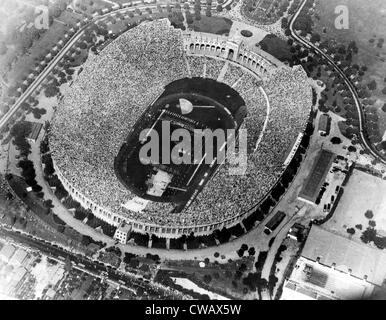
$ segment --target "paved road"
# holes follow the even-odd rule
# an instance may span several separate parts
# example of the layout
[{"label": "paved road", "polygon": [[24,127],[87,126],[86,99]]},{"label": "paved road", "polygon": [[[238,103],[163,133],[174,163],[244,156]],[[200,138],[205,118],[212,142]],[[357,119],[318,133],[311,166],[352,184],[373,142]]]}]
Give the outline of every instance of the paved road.
[{"label": "paved road", "polygon": [[334,67],[335,71],[339,73],[353,96],[359,117],[360,136],[362,144],[366,150],[368,150],[373,156],[384,164],[386,164],[386,160],[377,152],[368,140],[366,135],[365,124],[365,117],[358,94],[354,86],[349,79],[345,74],[330,56],[325,53],[319,48],[312,43],[303,38],[296,33],[294,29],[294,24],[300,13],[308,0],[303,0],[301,5],[295,14],[291,19],[289,28],[291,32],[291,36],[296,40],[308,48],[321,55]]}]

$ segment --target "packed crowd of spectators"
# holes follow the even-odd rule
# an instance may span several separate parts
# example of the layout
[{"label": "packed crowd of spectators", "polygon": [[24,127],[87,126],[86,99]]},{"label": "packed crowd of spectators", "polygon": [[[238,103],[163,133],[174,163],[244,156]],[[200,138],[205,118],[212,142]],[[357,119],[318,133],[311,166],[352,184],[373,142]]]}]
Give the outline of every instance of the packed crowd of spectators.
[{"label": "packed crowd of spectators", "polygon": [[57,110],[52,126],[50,141],[53,159],[64,177],[83,195],[109,211],[131,220],[152,224],[168,226],[191,226],[220,222],[246,211],[266,194],[283,171],[284,153],[290,149],[298,134],[304,128],[311,104],[311,90],[306,83],[307,76],[300,70],[280,69],[263,85],[269,97],[270,109],[268,124],[263,137],[255,153],[254,148],[261,133],[267,113],[267,103],[260,88],[261,82],[249,73],[230,63],[224,78],[225,83],[232,83],[245,101],[248,109],[248,115],[243,125],[251,135],[247,170],[244,176],[229,176],[228,165],[222,166],[215,177],[211,180],[188,209],[181,214],[172,214],[173,204],[150,201],[142,213],[126,210],[122,205],[135,196],[118,181],[114,171],[114,159],[133,126],[146,108],[163,92],[163,88],[171,82],[189,76],[185,61],[190,65],[190,76],[202,76],[206,65],[206,77],[217,79],[225,61],[200,57],[186,57],[183,48],[181,31],[173,28],[164,20],[142,24],[130,30],[108,46],[98,55],[90,57],[79,76]]},{"label": "packed crowd of spectators", "polygon": [[217,79],[224,65],[224,61],[223,60],[219,60],[207,57],[206,59],[205,57],[206,71],[206,77],[209,78],[213,79]]},{"label": "packed crowd of spectators", "polygon": [[235,85],[238,80],[242,80],[241,79],[244,74],[244,71],[240,68],[232,64],[229,64],[226,72],[224,76],[223,82],[228,85],[232,87],[234,85]]},{"label": "packed crowd of spectators", "polygon": [[187,60],[190,66],[190,73],[191,77],[203,77],[204,73],[204,69],[205,61],[202,57],[198,56],[187,56]]},{"label": "packed crowd of spectators", "polygon": [[[304,131],[311,109],[312,94],[305,71],[300,67],[289,69],[283,67],[276,70],[272,77],[262,85],[269,99],[269,115],[266,127],[262,133],[263,124],[267,113],[267,104],[257,81],[249,78],[250,74],[246,74],[237,82],[235,87],[244,99],[248,110],[248,115],[243,125],[248,131],[248,163],[247,170],[244,175],[229,175],[229,163],[220,168],[216,176],[211,179],[192,205],[188,209],[186,213],[193,216],[195,212],[200,212],[202,216],[212,221],[225,220],[248,211],[267,194],[280,177],[284,170],[283,164],[299,133]],[[256,144],[261,133],[263,135],[256,149]]]},{"label": "packed crowd of spectators", "polygon": [[[121,205],[134,196],[117,179],[114,172],[114,159],[133,126],[142,113],[163,91],[164,86],[173,81],[188,76],[184,66],[184,53],[180,31],[170,27],[165,21],[157,21],[152,23],[142,24],[123,35],[107,47],[100,55],[90,58],[72,89],[59,106],[52,125],[52,133],[50,140],[54,161],[61,172],[76,189],[86,197],[112,212],[125,216],[128,212]],[[130,218],[139,219],[145,222],[156,222],[160,217],[130,212]],[[172,210],[171,205],[164,204],[163,208],[158,209],[163,212]]]}]

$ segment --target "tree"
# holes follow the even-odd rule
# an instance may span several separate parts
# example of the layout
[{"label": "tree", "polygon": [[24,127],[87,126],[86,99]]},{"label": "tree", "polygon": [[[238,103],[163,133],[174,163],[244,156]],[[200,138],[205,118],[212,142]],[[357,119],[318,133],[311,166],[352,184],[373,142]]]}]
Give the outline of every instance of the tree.
[{"label": "tree", "polygon": [[136,259],[131,259],[129,263],[128,262],[129,267],[133,268],[134,269],[138,268],[139,266],[139,261]]},{"label": "tree", "polygon": [[377,84],[375,80],[373,80],[368,84],[368,88],[373,91],[374,90],[376,90],[377,86]]},{"label": "tree", "polygon": [[334,137],[331,139],[331,143],[337,145],[337,144],[341,144],[342,142],[342,140],[338,137]]},{"label": "tree", "polygon": [[82,245],[87,246],[92,242],[92,239],[88,236],[84,235],[83,234],[82,239],[81,241]]},{"label": "tree", "polygon": [[59,90],[55,85],[51,84],[49,85],[45,88],[45,93],[46,97],[50,98],[51,97],[55,97],[58,93],[59,95]]},{"label": "tree", "polygon": [[373,210],[367,210],[365,213],[365,217],[370,220],[371,219],[372,219],[374,215],[372,211]]},{"label": "tree", "polygon": [[204,282],[208,284],[212,281],[212,277],[208,274],[205,274],[203,280],[204,278]]},{"label": "tree", "polygon": [[355,147],[350,145],[348,148],[348,151],[351,152],[356,152],[357,150]]},{"label": "tree", "polygon": [[375,240],[376,236],[376,232],[375,229],[369,227],[362,233],[361,237],[360,237],[363,242],[367,244],[368,243]]},{"label": "tree", "polygon": [[223,10],[223,8],[221,4],[218,4],[216,8],[217,12],[222,12]]},{"label": "tree", "polygon": [[286,29],[288,26],[288,18],[284,17],[283,17],[281,21],[281,25],[282,29]]},{"label": "tree", "polygon": [[44,206],[45,206],[50,209],[53,208],[54,208],[54,207],[53,203],[51,199],[47,199],[49,200],[46,200],[43,202]]},{"label": "tree", "polygon": [[369,226],[374,228],[376,226],[376,222],[374,220],[370,220],[369,222]]},{"label": "tree", "polygon": [[321,38],[319,34],[317,33],[313,33],[310,39],[310,40],[312,43],[319,42],[320,42]]},{"label": "tree", "polygon": [[237,253],[240,258],[243,257],[244,253],[244,251],[240,249],[236,251],[238,252]]},{"label": "tree", "polygon": [[58,18],[61,14],[61,8],[58,6],[54,6],[52,10],[52,13],[54,17]]},{"label": "tree", "polygon": [[[27,140],[26,139],[32,130],[31,123],[23,121],[16,123],[12,128],[10,133],[13,138],[14,138],[13,142],[23,157],[27,157],[30,153],[31,151],[31,147]],[[27,163],[25,168],[27,170],[28,166]],[[23,162],[22,165],[24,164]],[[33,164],[32,167],[33,169]]]},{"label": "tree", "polygon": [[348,233],[351,235],[355,234],[355,229],[353,228],[349,228],[346,230],[347,232]]}]

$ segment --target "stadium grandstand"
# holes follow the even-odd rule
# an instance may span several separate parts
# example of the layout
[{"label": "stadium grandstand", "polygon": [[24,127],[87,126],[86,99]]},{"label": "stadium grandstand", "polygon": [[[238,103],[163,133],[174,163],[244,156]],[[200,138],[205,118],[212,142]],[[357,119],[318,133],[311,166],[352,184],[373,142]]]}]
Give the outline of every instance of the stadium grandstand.
[{"label": "stadium grandstand", "polygon": [[[186,32],[173,28],[166,19],[143,23],[127,32],[109,44],[99,55],[91,56],[84,65],[84,69],[58,107],[53,120],[49,140],[56,174],[72,198],[91,211],[98,218],[116,227],[124,221],[140,234],[152,234],[158,237],[175,238],[193,233],[198,236],[208,235],[225,227],[233,227],[249,216],[277,183],[286,168],[282,165],[300,133],[304,132],[309,119],[312,103],[312,91],[306,73],[300,66],[288,67],[240,43],[236,43],[223,36]],[[116,173],[114,161],[142,118],[153,122],[158,114],[144,112],[162,96],[169,84],[184,79],[209,79],[230,88],[239,94],[246,107],[246,114],[240,127],[248,130],[248,165],[244,175],[229,175],[231,166],[226,163],[220,167],[188,206],[181,208],[171,201],[157,201],[127,187]],[[166,168],[160,165],[147,179],[148,183],[159,186],[148,192],[154,196],[166,193],[170,198],[183,188],[186,177],[180,175],[174,193],[166,187],[173,181],[171,175],[177,168],[170,167]],[[180,127],[211,126],[200,119],[194,120],[176,109],[163,115]],[[212,111],[208,108],[206,115],[208,122]],[[213,99],[221,104],[222,95]],[[132,169],[126,166],[126,173]],[[188,109],[190,103],[184,102]]]}]

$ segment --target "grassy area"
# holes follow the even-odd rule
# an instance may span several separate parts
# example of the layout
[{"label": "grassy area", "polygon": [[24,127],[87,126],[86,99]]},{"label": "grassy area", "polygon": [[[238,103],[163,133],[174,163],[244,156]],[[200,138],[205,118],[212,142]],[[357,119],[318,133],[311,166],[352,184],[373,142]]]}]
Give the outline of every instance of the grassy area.
[{"label": "grassy area", "polygon": [[217,34],[221,35],[228,34],[230,30],[232,25],[232,21],[226,18],[214,17],[210,17],[202,16],[200,20],[194,20],[193,24],[191,24],[191,28],[195,31],[199,32],[203,32]]},{"label": "grassy area", "polygon": [[290,51],[291,46],[285,40],[281,39],[276,36],[272,34],[268,34],[259,44],[262,50],[263,50],[272,55],[281,61],[287,61],[291,59],[292,55]]},{"label": "grassy area", "polygon": [[209,290],[223,295],[238,298],[245,298],[245,295],[249,293],[249,289],[243,282],[243,277],[253,270],[254,256],[244,257],[235,261],[229,261],[228,263],[222,264],[211,263],[207,262],[204,269],[199,267],[199,261],[168,261],[165,263],[168,268],[187,274],[192,281]]},{"label": "grassy area", "polygon": [[40,62],[45,55],[62,39],[64,34],[74,25],[82,19],[81,15],[67,11],[63,11],[60,16],[54,19],[53,20],[52,24],[48,30],[39,32],[33,27],[22,32],[15,30],[7,34],[7,45],[8,49],[6,54],[0,57],[0,72],[5,75],[5,79],[11,87],[23,78],[25,78],[33,68],[36,62]]},{"label": "grassy area", "polygon": [[[356,170],[353,173],[345,189],[344,195],[339,203],[333,217],[323,226],[328,229],[348,237],[347,229],[352,228],[357,231],[351,237],[358,239],[362,233],[361,230],[365,230],[368,226],[370,220],[374,221],[378,232],[382,235],[386,235],[386,218],[384,214],[386,207],[386,200],[384,196],[386,189],[386,181],[378,177]],[[369,209],[372,213],[372,217],[368,218],[364,215]]]}]

